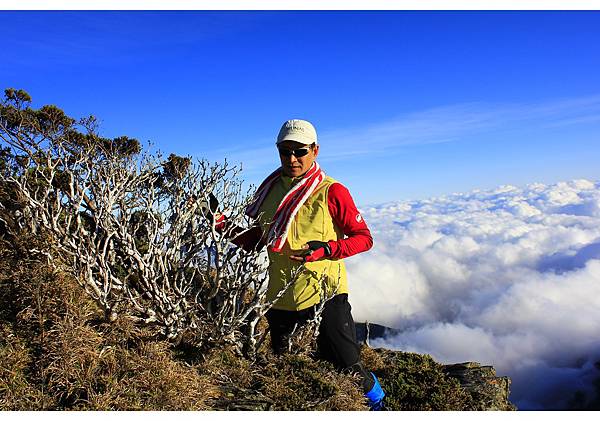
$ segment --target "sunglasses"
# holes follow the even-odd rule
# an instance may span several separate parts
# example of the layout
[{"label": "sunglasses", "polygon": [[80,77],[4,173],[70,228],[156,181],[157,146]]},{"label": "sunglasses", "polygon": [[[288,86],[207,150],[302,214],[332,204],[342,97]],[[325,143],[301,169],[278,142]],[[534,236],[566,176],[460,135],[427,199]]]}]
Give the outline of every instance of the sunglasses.
[{"label": "sunglasses", "polygon": [[290,157],[293,155],[298,158],[307,155],[310,150],[310,147],[303,147],[305,148],[294,149],[290,149],[278,148],[279,152],[280,155],[286,157]]}]

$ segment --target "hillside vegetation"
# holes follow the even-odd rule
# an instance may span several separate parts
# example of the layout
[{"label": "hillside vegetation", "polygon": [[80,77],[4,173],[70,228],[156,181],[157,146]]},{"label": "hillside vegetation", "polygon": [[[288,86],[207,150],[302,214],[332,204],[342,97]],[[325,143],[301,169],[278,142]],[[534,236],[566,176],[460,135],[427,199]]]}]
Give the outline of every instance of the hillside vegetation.
[{"label": "hillside vegetation", "polygon": [[[111,322],[105,320],[103,312],[72,277],[51,268],[46,264],[29,258],[27,250],[40,241],[32,237],[24,237],[8,244],[4,239],[0,244],[0,409],[7,410],[141,410],[277,409],[282,410],[367,410],[357,378],[336,372],[329,364],[315,361],[307,354],[293,354],[282,357],[272,356],[265,341],[256,360],[251,361],[226,348],[204,348],[192,340],[166,341],[153,327],[137,324],[122,316]],[[378,352],[364,347],[363,357],[367,366],[379,375],[389,396],[387,401],[389,409],[424,410],[461,410],[475,407],[472,398],[429,357],[406,353],[395,353],[393,365],[389,365]]]},{"label": "hillside vegetation", "polygon": [[[331,365],[313,359],[314,335],[305,331],[293,338],[292,352],[279,358],[271,353],[263,315],[272,303],[264,301],[265,270],[257,252],[247,252],[230,245],[231,232],[215,232],[214,209],[207,199],[216,197],[231,221],[248,227],[243,211],[248,201],[227,165],[192,163],[189,158],[143,155],[139,141],[125,137],[106,139],[98,136],[94,117],[75,121],[54,105],[33,109],[28,93],[9,89],[0,105],[0,410],[367,410],[357,377],[335,371]],[[394,410],[448,410],[487,409],[429,356],[363,348],[364,364],[378,375],[388,395],[387,408]]]}]

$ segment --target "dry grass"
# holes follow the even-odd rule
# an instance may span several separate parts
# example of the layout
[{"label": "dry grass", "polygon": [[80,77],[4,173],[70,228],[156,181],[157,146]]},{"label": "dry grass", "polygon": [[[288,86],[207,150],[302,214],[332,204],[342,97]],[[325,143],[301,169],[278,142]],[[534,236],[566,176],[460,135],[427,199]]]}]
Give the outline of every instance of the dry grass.
[{"label": "dry grass", "polygon": [[381,373],[386,369],[388,364],[382,354],[374,349],[367,346],[361,346],[361,360],[363,363],[363,365],[371,371]]},{"label": "dry grass", "polygon": [[204,373],[209,373],[219,387],[220,393],[211,403],[215,409],[270,410],[364,410],[368,409],[357,378],[337,372],[330,364],[314,360],[306,355],[297,355],[289,354],[279,357],[268,354],[264,354],[253,364],[236,356],[229,350],[213,350],[201,368]]},{"label": "dry grass", "polygon": [[[314,345],[310,334],[302,335],[293,344],[294,353],[278,357],[270,353],[267,340],[263,345],[256,361],[242,359],[230,349],[219,348],[207,349],[192,335],[175,344],[161,340],[150,327],[137,325],[123,316],[111,323],[104,321],[104,314],[71,277],[31,258],[25,250],[39,240],[29,237],[10,243],[0,242],[0,410],[258,410],[368,410],[358,378],[337,372],[330,364],[314,360],[307,351]],[[363,348],[362,355],[365,366],[376,373],[388,395],[387,406],[394,410],[458,410],[470,408],[469,396],[441,371],[441,367],[429,357]]]},{"label": "dry grass", "polygon": [[42,409],[47,402],[48,398],[44,396],[43,391],[38,388],[29,380],[30,376],[30,369],[32,362],[32,357],[24,341],[15,335],[10,327],[3,324],[0,328],[0,409],[7,410],[23,410]]},{"label": "dry grass", "polygon": [[23,259],[23,243],[10,248],[0,246],[0,290],[2,339],[0,345],[0,409],[9,410],[62,409],[125,410],[165,410],[208,409],[205,401],[216,393],[210,378],[199,374],[198,368],[173,359],[171,344],[156,339],[151,330],[138,328],[125,318],[110,324],[103,321],[103,313],[72,278],[41,263]]},{"label": "dry grass", "polygon": [[193,341],[193,336],[176,345],[160,340],[149,327],[136,325],[123,316],[111,323],[104,321],[104,314],[71,277],[31,258],[27,251],[38,239],[30,237],[9,245],[0,244],[0,371],[0,410],[70,409],[75,410],[199,410],[222,409],[327,410],[363,410],[367,408],[356,378],[338,373],[328,364],[315,361],[305,354],[274,357],[268,350],[268,341],[264,343],[258,359],[251,362],[238,356],[230,349],[204,349]]},{"label": "dry grass", "polygon": [[359,411],[368,409],[358,378],[336,372],[333,366],[324,362],[316,361],[305,355],[285,355],[281,357],[275,358],[273,362],[265,366],[261,375],[262,382],[261,386],[264,393],[275,401],[279,403],[278,409],[289,410],[350,410]]}]

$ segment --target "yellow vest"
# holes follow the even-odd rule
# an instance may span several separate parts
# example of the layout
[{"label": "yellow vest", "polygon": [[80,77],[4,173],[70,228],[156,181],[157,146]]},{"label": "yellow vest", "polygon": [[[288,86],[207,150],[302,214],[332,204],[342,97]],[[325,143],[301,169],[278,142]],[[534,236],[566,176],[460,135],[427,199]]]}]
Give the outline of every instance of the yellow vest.
[{"label": "yellow vest", "polygon": [[[301,247],[309,241],[315,240],[320,241],[338,240],[343,238],[343,234],[340,228],[335,225],[329,211],[327,198],[329,187],[336,182],[333,178],[327,176],[298,211],[291,224],[285,244],[279,254],[268,249],[269,261],[269,281],[267,293],[267,300],[273,300],[277,295],[287,284],[291,277],[291,269],[299,267],[302,263],[291,260],[289,255],[302,255]],[[338,259],[323,259],[318,261],[304,263],[305,269],[296,281],[274,305],[273,308],[285,310],[299,311],[319,303],[322,298],[327,298],[333,295],[348,292],[346,272],[344,262]],[[283,197],[299,179],[282,176],[278,182],[274,184],[261,206],[259,221],[263,232],[267,233],[276,210]],[[324,280],[325,290],[320,290]]]}]

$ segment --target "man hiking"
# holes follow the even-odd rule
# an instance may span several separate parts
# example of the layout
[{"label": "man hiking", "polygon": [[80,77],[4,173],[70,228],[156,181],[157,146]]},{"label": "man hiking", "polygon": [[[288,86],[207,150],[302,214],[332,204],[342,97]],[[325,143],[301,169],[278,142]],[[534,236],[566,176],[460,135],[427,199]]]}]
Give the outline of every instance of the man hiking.
[{"label": "man hiking", "polygon": [[361,374],[364,392],[372,410],[382,410],[384,393],[375,375],[367,371],[360,362],[360,352],[348,297],[346,270],[342,259],[370,249],[373,243],[372,237],[349,192],[344,186],[325,174],[316,161],[319,151],[316,130],[310,122],[303,120],[289,120],[283,124],[276,141],[281,166],[264,180],[257,190],[252,202],[246,210],[247,215],[258,220],[257,226],[239,235],[233,242],[247,249],[258,249],[267,246],[269,260],[267,300],[273,300],[286,286],[294,269],[303,264],[305,269],[298,274],[295,281],[266,314],[271,338],[272,349],[278,355],[285,351],[288,337],[294,330],[314,318],[317,306],[323,297],[330,298],[324,304],[317,342],[317,356],[330,362],[339,369]]}]

